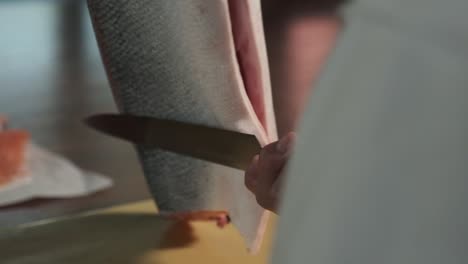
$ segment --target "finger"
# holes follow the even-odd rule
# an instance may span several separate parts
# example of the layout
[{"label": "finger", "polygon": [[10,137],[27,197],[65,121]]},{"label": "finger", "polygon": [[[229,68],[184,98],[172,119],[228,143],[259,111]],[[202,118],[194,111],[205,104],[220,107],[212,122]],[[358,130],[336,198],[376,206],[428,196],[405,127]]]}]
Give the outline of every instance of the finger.
[{"label": "finger", "polygon": [[287,155],[289,156],[294,144],[296,140],[296,133],[294,132],[290,132],[281,138],[281,140],[277,142],[276,148],[277,152],[284,154],[282,155]]},{"label": "finger", "polygon": [[[281,173],[283,168],[286,163],[293,144],[295,139],[295,134],[288,134],[278,142],[269,145],[263,149],[260,155],[257,173],[257,180],[255,192],[258,203],[263,207],[270,210],[276,208],[277,195],[275,191],[271,191],[276,181],[278,186],[280,184],[278,178]],[[279,186],[275,187],[279,189]]]},{"label": "finger", "polygon": [[250,191],[255,193],[256,189],[258,175],[258,171],[259,155],[255,155],[251,162],[250,166],[249,167],[246,171],[244,179],[245,183],[245,185]]},{"label": "finger", "polygon": [[290,152],[295,139],[293,134],[288,134],[279,141],[271,144],[267,146],[261,151],[259,161],[259,172],[258,185],[266,190],[270,190],[271,186],[278,176],[280,172],[288,158]]},{"label": "finger", "polygon": [[273,185],[270,191],[271,201],[271,207],[269,210],[275,213],[277,213],[277,209],[281,200],[280,196],[280,192],[282,183],[282,176],[281,176],[276,179],[276,180],[273,184]]},{"label": "finger", "polygon": [[269,153],[277,155],[289,155],[293,145],[296,139],[296,135],[295,132],[290,132],[285,135],[278,141],[269,144],[262,149],[265,153]]},{"label": "finger", "polygon": [[282,181],[283,177],[281,173],[274,182],[271,187],[268,194],[259,194],[257,198],[258,203],[264,208],[271,211],[277,214],[277,210],[280,199],[280,193],[283,180]]},{"label": "finger", "polygon": [[264,208],[270,210],[274,210],[277,198],[277,194],[271,190],[277,182],[280,177],[281,172],[283,167],[286,162],[286,157],[282,157],[279,159],[263,159],[263,162],[259,164],[259,167],[257,171],[257,181],[254,192],[256,196],[257,202]]},{"label": "finger", "polygon": [[257,173],[257,184],[259,188],[264,188],[265,190],[269,190],[276,179],[280,173],[284,165],[287,160],[287,157],[278,154],[262,153],[259,159]]}]

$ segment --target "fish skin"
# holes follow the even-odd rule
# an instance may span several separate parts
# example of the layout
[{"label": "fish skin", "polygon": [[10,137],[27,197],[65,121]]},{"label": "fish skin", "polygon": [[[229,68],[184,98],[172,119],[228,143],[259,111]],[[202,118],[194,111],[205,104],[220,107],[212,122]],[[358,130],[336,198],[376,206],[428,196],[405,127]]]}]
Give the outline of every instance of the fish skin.
[{"label": "fish skin", "polygon": [[[235,54],[227,0],[179,0],[175,1],[139,0],[88,0],[88,5],[101,54],[116,103],[120,112],[137,115],[142,115],[212,126],[256,135],[262,146],[277,139],[272,103],[268,67],[261,23],[260,1],[248,1],[251,18],[255,23],[255,44],[259,51],[259,59],[262,67],[261,74],[267,118],[267,129],[263,128],[256,117],[245,92]],[[137,152],[151,192],[161,212],[175,212],[201,210],[227,210],[232,221],[244,238],[251,252],[256,252],[260,246],[268,214],[257,203],[254,196],[245,188],[242,171],[160,150],[137,147]]]}]

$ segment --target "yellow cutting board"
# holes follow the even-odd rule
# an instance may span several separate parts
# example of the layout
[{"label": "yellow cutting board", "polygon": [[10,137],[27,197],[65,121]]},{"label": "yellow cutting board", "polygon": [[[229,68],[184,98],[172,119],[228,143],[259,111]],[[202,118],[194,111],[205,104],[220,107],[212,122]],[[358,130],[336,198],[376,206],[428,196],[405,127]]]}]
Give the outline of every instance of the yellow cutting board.
[{"label": "yellow cutting board", "polygon": [[234,227],[230,225],[222,229],[218,228],[214,223],[190,223],[191,227],[185,226],[175,226],[173,222],[156,216],[157,209],[152,201],[145,201],[137,203],[120,206],[75,217],[59,220],[44,221],[12,230],[0,232],[0,264],[52,264],[59,263],[63,264],[112,263],[134,263],[138,264],[167,263],[207,263],[226,264],[237,263],[254,264],[267,263],[268,261],[275,219],[270,221],[264,244],[259,254],[255,256],[249,255],[241,237]]}]

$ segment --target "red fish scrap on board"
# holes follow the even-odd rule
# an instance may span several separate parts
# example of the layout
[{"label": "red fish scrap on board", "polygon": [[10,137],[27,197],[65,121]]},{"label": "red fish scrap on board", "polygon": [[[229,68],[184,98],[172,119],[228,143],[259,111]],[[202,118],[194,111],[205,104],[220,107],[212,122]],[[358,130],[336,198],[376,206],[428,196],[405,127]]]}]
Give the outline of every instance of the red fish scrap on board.
[{"label": "red fish scrap on board", "polygon": [[225,226],[230,223],[230,218],[227,212],[223,211],[195,211],[191,212],[169,213],[168,214],[164,213],[160,214],[174,220],[187,222],[192,221],[211,221],[216,222],[217,226],[221,228]]}]

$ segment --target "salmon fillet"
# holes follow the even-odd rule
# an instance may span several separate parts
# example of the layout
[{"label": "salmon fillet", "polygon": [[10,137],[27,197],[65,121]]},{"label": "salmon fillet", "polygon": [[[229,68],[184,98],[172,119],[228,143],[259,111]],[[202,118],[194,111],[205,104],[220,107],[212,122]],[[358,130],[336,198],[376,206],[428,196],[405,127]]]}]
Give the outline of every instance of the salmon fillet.
[{"label": "salmon fillet", "polygon": [[25,158],[25,152],[26,146],[30,136],[27,132],[19,130],[7,130],[0,133],[0,186],[5,185],[12,181],[16,177],[18,176],[24,162]]}]

